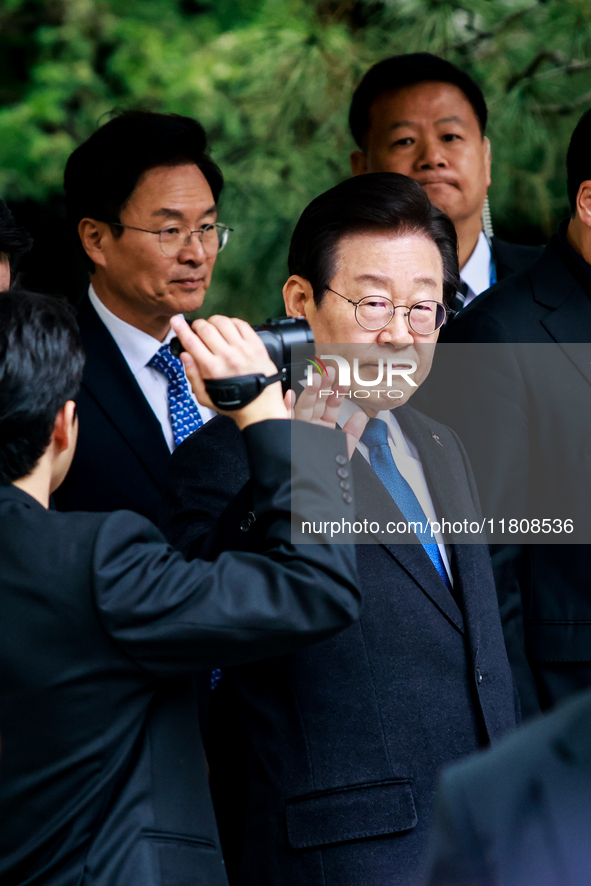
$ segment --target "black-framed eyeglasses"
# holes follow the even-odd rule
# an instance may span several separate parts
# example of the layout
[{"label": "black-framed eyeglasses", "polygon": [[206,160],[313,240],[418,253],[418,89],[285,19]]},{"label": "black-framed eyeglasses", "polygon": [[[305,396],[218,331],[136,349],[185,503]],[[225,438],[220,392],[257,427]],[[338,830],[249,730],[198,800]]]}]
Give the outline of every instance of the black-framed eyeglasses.
[{"label": "black-framed eyeglasses", "polygon": [[391,300],[382,296],[367,296],[356,302],[328,287],[328,290],[355,306],[355,318],[359,326],[367,330],[376,331],[386,327],[390,322],[397,308],[405,308],[404,316],[410,329],[418,335],[431,335],[442,327],[447,317],[448,311],[442,303],[435,300],[426,300],[418,302],[410,307],[403,305],[395,306]]},{"label": "black-framed eyeglasses", "polygon": [[189,244],[191,236],[197,234],[207,255],[214,255],[221,251],[227,243],[229,234],[233,229],[221,223],[207,224],[196,230],[191,230],[188,225],[177,223],[169,225],[162,229],[156,231],[123,224],[118,222],[108,222],[116,226],[158,235],[161,249],[164,255],[168,257],[176,257],[180,250]]}]

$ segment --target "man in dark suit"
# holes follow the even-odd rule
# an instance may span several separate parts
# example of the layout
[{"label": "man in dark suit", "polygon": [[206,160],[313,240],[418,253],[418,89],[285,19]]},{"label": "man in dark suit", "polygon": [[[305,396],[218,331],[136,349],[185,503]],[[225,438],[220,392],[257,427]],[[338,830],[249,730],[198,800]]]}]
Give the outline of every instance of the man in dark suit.
[{"label": "man in dark suit", "polygon": [[[535,264],[475,300],[445,331],[440,340],[458,345],[458,359],[448,375],[442,366],[432,379],[439,387],[431,402],[444,401],[445,391],[454,391],[453,403],[447,403],[445,413],[466,446],[475,472],[484,515],[489,519],[504,515],[516,518],[573,518],[576,530],[571,539],[581,542],[580,529],[588,519],[588,462],[591,396],[591,295],[591,166],[588,161],[591,142],[591,112],[586,112],[573,133],[567,157],[568,189],[573,216],[562,224]],[[513,544],[507,534],[500,540],[498,529],[489,539],[504,542],[493,548],[493,560],[509,656],[519,687],[524,715],[549,707],[568,695],[591,685],[591,608],[588,591],[589,545],[572,543],[569,534],[529,536],[530,545]],[[560,503],[545,507],[543,501]]]},{"label": "man in dark suit", "polygon": [[[264,541],[260,555],[226,554],[216,563],[186,562],[145,518],[132,513],[59,513],[48,508],[50,495],[68,470],[78,434],[75,399],[84,360],[74,318],[66,304],[42,295],[13,290],[0,296],[0,730],[0,881],[6,886],[24,883],[60,886],[88,883],[107,886],[222,886],[227,883],[209,793],[192,678],[197,671],[276,655],[322,639],[350,624],[360,611],[352,547],[291,542],[290,508],[328,512],[332,520],[347,519],[352,508],[342,497],[336,469],[347,464],[343,434],[288,420],[279,383],[269,385],[260,396],[232,414],[243,434],[254,480],[256,509]],[[207,403],[200,373],[210,378],[257,373],[271,377],[276,370],[255,333],[247,324],[219,317],[197,323],[201,341],[179,317],[172,320],[187,350],[187,373]],[[297,450],[315,449],[317,464],[313,471],[298,461]],[[302,435],[290,469],[290,438]]]},{"label": "man in dark suit", "polygon": [[170,452],[185,436],[214,414],[207,406],[198,404],[188,387],[180,361],[171,355],[168,344],[173,335],[169,319],[176,314],[194,311],[202,305],[218,253],[226,241],[229,229],[217,222],[217,201],[224,182],[220,170],[207,154],[206,134],[198,122],[184,116],[128,111],[113,118],[73,152],[67,163],[64,180],[69,219],[91,272],[91,287],[78,306],[78,321],[87,358],[78,406],[81,419],[80,438],[72,469],[54,499],[59,510],[103,511],[126,507],[157,521],[164,476]]},{"label": "man in dark suit", "polygon": [[[458,439],[445,427],[422,416],[405,403],[412,388],[395,382],[377,387],[355,382],[348,394],[335,388],[334,399],[343,403],[337,419],[347,431],[359,421],[364,429],[349,470],[342,471],[343,496],[350,495],[352,478],[358,500],[356,518],[368,528],[356,552],[365,608],[359,625],[307,653],[287,654],[269,663],[227,670],[212,697],[214,735],[208,751],[225,855],[232,881],[243,886],[270,884],[285,886],[394,886],[415,884],[422,864],[435,779],[441,765],[493,740],[515,724],[514,690],[503,643],[488,552],[483,544],[457,544],[457,534],[447,546],[441,535],[386,534],[386,520],[406,528],[406,521],[459,517],[475,521],[479,512],[469,468]],[[423,190],[408,177],[388,173],[352,178],[314,200],[301,216],[292,239],[284,296],[288,316],[304,315],[313,329],[320,359],[349,343],[355,346],[362,378],[373,378],[385,359],[395,368],[415,362],[417,383],[427,372],[438,329],[445,317],[443,298],[455,293],[458,271],[455,233],[449,220],[430,204]],[[170,460],[163,521],[171,539],[190,555],[214,556],[224,550],[259,550],[260,541],[244,449],[228,420],[214,420],[183,443]],[[295,413],[314,415],[305,388]],[[240,797],[238,765],[245,748],[247,760],[241,763],[247,797]]]},{"label": "man in dark suit", "polygon": [[412,177],[424,187],[431,201],[452,219],[458,238],[461,284],[450,306],[455,313],[496,282],[531,263],[540,253],[540,248],[507,243],[493,235],[487,193],[490,184],[491,154],[490,140],[486,137],[487,109],[484,97],[478,85],[464,72],[449,62],[429,53],[421,52],[390,57],[374,65],[365,75],[354,93],[349,114],[350,130],[359,148],[351,154],[352,171],[356,175],[368,172],[393,171]]},{"label": "man in dark suit", "polygon": [[537,719],[502,741],[493,749],[449,768],[442,777],[435,803],[434,824],[427,881],[430,886],[583,886],[589,883],[591,864],[591,691],[575,697],[547,716]]}]

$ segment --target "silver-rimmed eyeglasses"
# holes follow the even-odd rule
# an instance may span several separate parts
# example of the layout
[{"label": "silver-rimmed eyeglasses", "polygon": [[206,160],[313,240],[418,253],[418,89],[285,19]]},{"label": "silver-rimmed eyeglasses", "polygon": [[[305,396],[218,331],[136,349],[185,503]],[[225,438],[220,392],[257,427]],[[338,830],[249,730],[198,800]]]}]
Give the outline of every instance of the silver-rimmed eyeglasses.
[{"label": "silver-rimmed eyeglasses", "polygon": [[207,255],[214,255],[221,251],[227,243],[229,234],[233,229],[221,223],[207,224],[196,230],[191,230],[188,225],[177,223],[169,225],[156,231],[123,224],[118,222],[109,223],[119,227],[158,235],[162,253],[168,257],[175,257],[185,246],[189,245],[192,236],[197,234]]},{"label": "silver-rimmed eyeglasses", "polygon": [[403,305],[394,305],[392,301],[386,297],[380,296],[367,296],[358,301],[351,300],[327,286],[328,290],[355,306],[355,318],[359,326],[367,330],[376,331],[386,327],[390,322],[397,308],[402,307],[405,311],[404,315],[410,329],[418,335],[431,335],[442,327],[447,317],[448,312],[443,304],[435,300],[426,300],[418,302],[410,307]]}]

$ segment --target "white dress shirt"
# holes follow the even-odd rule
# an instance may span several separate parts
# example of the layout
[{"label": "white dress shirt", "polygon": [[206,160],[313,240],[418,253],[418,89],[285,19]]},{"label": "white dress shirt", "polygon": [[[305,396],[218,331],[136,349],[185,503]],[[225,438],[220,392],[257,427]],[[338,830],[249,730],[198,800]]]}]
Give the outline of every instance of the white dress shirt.
[{"label": "white dress shirt", "polygon": [[[147,365],[163,344],[169,343],[175,334],[171,328],[163,342],[124,321],[111,312],[98,297],[91,284],[89,290],[89,300],[118,346],[145,397],[161,425],[164,436],[171,452],[175,448],[173,431],[168,404],[168,380],[163,373]],[[204,423],[213,417],[216,413],[207,407],[198,404],[196,398],[192,395],[197,404]]]},{"label": "white dress shirt", "polygon": [[[424,512],[430,522],[439,522],[440,518],[437,514],[434,506],[418,451],[412,442],[404,434],[394,413],[388,409],[377,413],[376,418],[384,421],[388,428],[388,441],[395,463],[403,478],[408,482]],[[361,411],[361,407],[352,400],[344,398],[339,412],[338,423],[341,428],[356,411]],[[453,580],[446,548],[441,532],[434,533],[450,582],[453,586]],[[366,461],[370,464],[369,448],[359,440],[356,448]]]},{"label": "white dress shirt", "polygon": [[483,231],[481,231],[476,245],[469,259],[460,273],[461,278],[469,288],[464,303],[465,308],[475,297],[489,288],[491,284],[491,277],[494,266],[493,259],[489,243]]}]

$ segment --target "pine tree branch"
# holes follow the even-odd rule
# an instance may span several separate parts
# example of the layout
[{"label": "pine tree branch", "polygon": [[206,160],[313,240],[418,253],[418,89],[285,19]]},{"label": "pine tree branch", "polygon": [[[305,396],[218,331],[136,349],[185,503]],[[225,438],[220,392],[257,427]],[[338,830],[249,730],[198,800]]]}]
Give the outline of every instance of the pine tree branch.
[{"label": "pine tree branch", "polygon": [[555,73],[566,73],[567,75],[571,75],[583,71],[591,69],[591,60],[580,61],[576,60],[573,60],[557,66],[551,71],[543,72],[538,76],[547,76],[552,75]]},{"label": "pine tree branch", "polygon": [[[523,80],[552,76],[563,73],[567,75],[571,75],[583,71],[591,69],[591,60],[570,60],[566,61],[562,53],[544,50],[539,53],[528,65],[523,71],[513,76],[507,83],[505,92],[509,92]],[[554,62],[554,67],[548,71],[537,72],[539,68],[544,61],[549,61]]]},{"label": "pine tree branch", "polygon": [[473,11],[469,10],[464,10],[468,13],[469,19],[465,29],[475,32],[475,35],[467,40],[456,44],[452,49],[457,51],[475,48],[480,42],[499,36],[498,35],[507,27],[531,11],[535,7],[529,7],[509,13],[503,18],[495,28],[488,31],[479,31],[475,25],[475,15]]},{"label": "pine tree branch", "polygon": [[564,61],[563,57],[557,53],[546,50],[542,50],[521,72],[512,76],[507,83],[505,92],[509,92],[522,81],[533,77],[540,66],[544,61],[553,61],[556,67],[560,67]]},{"label": "pine tree branch", "polygon": [[580,96],[571,102],[560,105],[556,104],[542,105],[537,105],[537,111],[543,114],[554,115],[567,115],[577,110],[582,106],[591,104],[591,91]]}]

